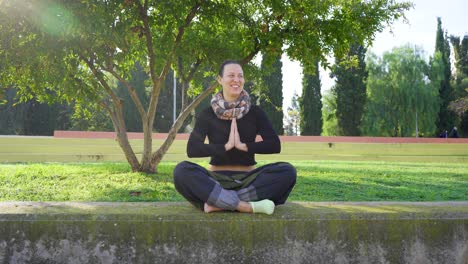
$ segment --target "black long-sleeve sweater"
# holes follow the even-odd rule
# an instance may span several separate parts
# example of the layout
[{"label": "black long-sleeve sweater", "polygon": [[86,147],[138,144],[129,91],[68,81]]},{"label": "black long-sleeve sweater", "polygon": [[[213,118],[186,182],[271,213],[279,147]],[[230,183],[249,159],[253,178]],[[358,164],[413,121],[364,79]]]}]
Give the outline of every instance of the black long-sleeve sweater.
[{"label": "black long-sleeve sweater", "polygon": [[[211,107],[206,108],[198,115],[194,129],[190,135],[187,147],[187,153],[188,157],[211,157],[210,165],[252,165],[256,164],[255,157],[255,153],[266,154],[279,153],[281,150],[281,144],[278,136],[272,127],[271,123],[263,110],[257,106],[253,105],[247,115],[237,120],[237,124],[241,142],[245,143],[248,148],[248,153],[234,148],[226,152],[224,145],[228,142],[230,132],[231,120],[222,120],[217,117]],[[261,135],[263,140],[255,143],[256,135]],[[209,143],[205,143],[205,137],[208,137]]]}]

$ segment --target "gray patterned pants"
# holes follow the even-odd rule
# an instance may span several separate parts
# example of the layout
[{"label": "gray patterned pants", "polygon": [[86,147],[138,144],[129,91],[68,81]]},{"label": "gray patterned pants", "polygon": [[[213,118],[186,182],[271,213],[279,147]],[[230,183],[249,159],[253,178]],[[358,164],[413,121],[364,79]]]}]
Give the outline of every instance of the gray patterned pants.
[{"label": "gray patterned pants", "polygon": [[284,162],[273,163],[265,165],[248,172],[230,171],[217,171],[216,173],[230,176],[242,173],[250,174],[254,173],[258,175],[254,179],[250,184],[239,189],[226,189],[217,181],[211,176],[209,171],[197,164],[187,161],[183,161],[176,166],[174,170],[174,184],[177,191],[190,202],[195,206],[203,210],[204,203],[227,210],[235,210],[240,201],[256,201],[266,199],[272,200],[277,205],[284,204],[296,182],[296,170],[291,164]]}]

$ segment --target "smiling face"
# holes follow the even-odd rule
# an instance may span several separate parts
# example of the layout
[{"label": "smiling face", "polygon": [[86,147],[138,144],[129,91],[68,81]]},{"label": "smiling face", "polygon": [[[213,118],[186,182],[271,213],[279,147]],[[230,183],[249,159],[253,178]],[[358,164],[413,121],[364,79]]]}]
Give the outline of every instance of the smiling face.
[{"label": "smiling face", "polygon": [[243,89],[244,83],[245,82],[241,65],[233,63],[224,65],[222,76],[218,76],[218,83],[223,87],[223,92],[224,100],[231,102],[237,100],[241,93]]}]

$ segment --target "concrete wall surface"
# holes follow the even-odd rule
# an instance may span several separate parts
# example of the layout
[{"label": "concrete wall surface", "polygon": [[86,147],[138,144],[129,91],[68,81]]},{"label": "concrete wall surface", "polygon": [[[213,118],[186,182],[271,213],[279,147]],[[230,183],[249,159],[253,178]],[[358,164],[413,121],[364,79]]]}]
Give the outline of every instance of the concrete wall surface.
[{"label": "concrete wall surface", "polygon": [[272,216],[226,212],[206,214],[193,208],[187,203],[106,203],[42,202],[2,202],[0,206],[0,263],[218,263],[395,263],[435,263],[468,264],[468,202],[292,202],[278,207]]}]

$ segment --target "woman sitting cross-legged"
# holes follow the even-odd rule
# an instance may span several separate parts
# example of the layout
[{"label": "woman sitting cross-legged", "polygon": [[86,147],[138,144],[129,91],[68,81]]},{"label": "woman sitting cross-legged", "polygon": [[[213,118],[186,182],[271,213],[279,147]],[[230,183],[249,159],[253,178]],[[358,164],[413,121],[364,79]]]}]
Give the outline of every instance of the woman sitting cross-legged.
[{"label": "woman sitting cross-legged", "polygon": [[[189,138],[187,146],[187,153],[189,157],[211,157],[210,164],[208,169],[192,162],[184,161],[178,164],[174,170],[174,182],[176,190],[195,206],[207,213],[217,211],[226,210],[243,212],[272,214],[276,205],[284,204],[296,182],[296,170],[290,163],[280,162],[264,165],[256,168],[255,153],[266,154],[279,153],[281,149],[280,141],[264,111],[256,105],[251,105],[249,95],[243,88],[245,82],[241,65],[234,61],[226,61],[221,65],[218,75],[218,80],[223,90],[216,94],[211,101],[211,107],[206,108],[198,115],[195,126]],[[262,141],[256,142],[256,135],[262,136]],[[205,143],[206,136],[210,142]]]}]

